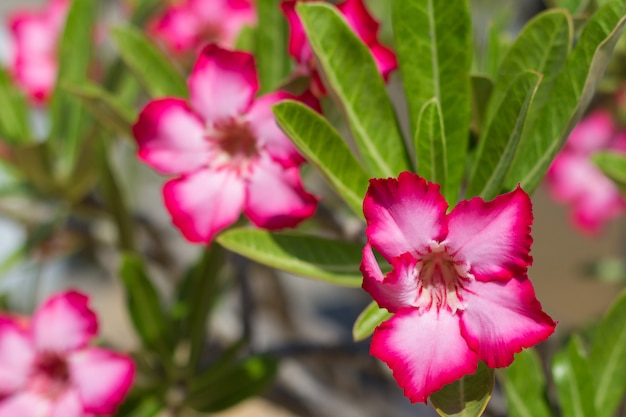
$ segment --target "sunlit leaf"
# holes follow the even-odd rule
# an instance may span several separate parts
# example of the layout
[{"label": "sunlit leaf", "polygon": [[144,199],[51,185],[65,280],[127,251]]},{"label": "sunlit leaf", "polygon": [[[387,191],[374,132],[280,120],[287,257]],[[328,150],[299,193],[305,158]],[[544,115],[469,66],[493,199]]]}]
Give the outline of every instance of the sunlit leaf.
[{"label": "sunlit leaf", "polygon": [[376,327],[384,321],[394,316],[385,309],[380,308],[376,302],[372,301],[360,314],[356,320],[352,329],[353,339],[356,341],[361,341],[369,337],[374,331]]},{"label": "sunlit leaf", "polygon": [[577,337],[573,337],[565,348],[555,355],[552,362],[552,373],[558,393],[559,403],[562,409],[564,417],[597,417],[594,402],[594,391],[593,380],[589,363],[580,341]]}]

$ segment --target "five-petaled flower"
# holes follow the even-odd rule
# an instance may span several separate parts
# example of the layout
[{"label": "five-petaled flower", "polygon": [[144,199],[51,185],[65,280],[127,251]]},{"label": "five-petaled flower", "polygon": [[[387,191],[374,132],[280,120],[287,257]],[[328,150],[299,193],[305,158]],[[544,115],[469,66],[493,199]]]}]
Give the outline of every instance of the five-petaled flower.
[{"label": "five-petaled flower", "polygon": [[68,291],[51,297],[37,310],[30,322],[12,316],[0,315],[0,417],[83,417],[113,414],[131,386],[134,375],[134,365],[129,357],[106,349],[87,346],[98,331],[97,317],[89,307],[87,296],[74,291]]},{"label": "five-petaled flower", "polygon": [[229,51],[210,44],[201,53],[189,78],[190,106],[183,99],[165,98],[152,101],[143,110],[132,130],[139,146],[138,155],[143,161],[162,173],[180,175],[166,184],[163,191],[165,204],[175,224],[190,242],[209,243],[217,233],[237,220],[242,212],[257,226],[269,229],[293,227],[313,214],[317,206],[317,198],[305,191],[300,181],[299,166],[305,161],[274,121],[271,106],[281,100],[294,97],[287,93],[278,91],[254,99],[259,86],[253,57],[250,53]]},{"label": "five-petaled flower", "polygon": [[[527,268],[533,260],[530,256],[532,212],[529,196],[520,187],[487,203],[479,197],[461,202],[447,215],[448,206],[437,185],[405,171],[396,179],[372,179],[363,204],[367,225],[366,231],[368,242],[363,251],[361,270],[364,276],[363,287],[382,307],[395,314],[375,330],[371,344],[371,353],[390,367],[396,380],[411,401],[426,401],[429,395],[465,375],[476,371],[479,359],[491,367],[504,367],[511,363],[515,353],[543,341],[554,332],[555,322],[543,312],[527,275]],[[371,249],[375,249],[392,265],[392,270],[384,276]]]},{"label": "five-petaled flower", "polygon": [[[342,13],[348,24],[370,50],[378,68],[384,79],[388,80],[389,74],[397,68],[397,60],[394,52],[379,42],[378,37],[379,23],[371,16],[362,0],[346,0],[337,5],[338,10]],[[295,76],[311,76],[311,91],[317,96],[324,96],[326,92],[317,69],[311,47],[308,41],[301,21],[295,9],[297,3],[310,0],[284,0],[280,5],[289,23],[290,33],[288,49],[289,53],[297,63],[297,67],[295,71]]]}]

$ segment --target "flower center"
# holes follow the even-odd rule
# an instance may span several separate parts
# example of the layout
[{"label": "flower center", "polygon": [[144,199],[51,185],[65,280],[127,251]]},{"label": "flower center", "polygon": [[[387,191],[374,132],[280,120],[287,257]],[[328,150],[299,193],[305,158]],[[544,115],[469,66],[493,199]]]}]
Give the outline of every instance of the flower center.
[{"label": "flower center", "polygon": [[473,279],[473,275],[469,273],[469,266],[465,263],[456,261],[452,255],[448,253],[444,243],[433,242],[428,251],[416,265],[416,270],[419,289],[416,307],[429,309],[435,307],[438,311],[443,308],[453,313],[464,308],[462,293],[465,284]]},{"label": "flower center", "polygon": [[252,163],[259,157],[259,151],[256,138],[253,133],[248,122],[235,118],[230,118],[217,122],[207,134],[207,138],[214,146],[215,156],[212,161],[212,167],[218,169],[225,167],[232,169],[243,175],[251,173]]},{"label": "flower center", "polygon": [[38,355],[35,361],[31,377],[29,381],[29,389],[34,391],[53,400],[58,398],[65,392],[69,385],[70,381],[70,377],[68,365],[65,359],[57,353],[47,352],[43,352]]}]

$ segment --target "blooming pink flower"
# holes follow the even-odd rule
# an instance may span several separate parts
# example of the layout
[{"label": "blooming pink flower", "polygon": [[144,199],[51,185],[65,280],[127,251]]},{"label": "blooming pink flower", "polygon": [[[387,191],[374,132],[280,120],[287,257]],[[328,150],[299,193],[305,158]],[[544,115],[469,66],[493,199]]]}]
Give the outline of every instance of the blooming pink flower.
[{"label": "blooming pink flower", "polygon": [[602,150],[611,150],[626,153],[626,133],[618,132],[610,114],[604,110],[596,110],[581,121],[574,129],[570,135],[563,149],[554,160],[548,172],[547,179],[549,190],[554,199],[571,205],[571,221],[582,231],[593,235],[600,231],[604,223],[622,214],[626,208],[626,201],[621,194],[617,186],[608,178],[602,172],[590,159],[593,153]]},{"label": "blooming pink flower", "polygon": [[318,200],[302,188],[298,167],[305,161],[274,121],[271,106],[284,99],[295,97],[283,92],[274,92],[255,99],[258,83],[253,55],[247,53],[229,51],[210,44],[201,53],[188,80],[191,95],[190,106],[183,99],[165,98],[150,102],[143,110],[133,128],[134,135],[139,145],[138,156],[146,163],[162,173],[180,175],[165,185],[163,192],[166,206],[173,218],[173,222],[190,242],[210,242],[216,233],[235,222],[243,211],[255,225],[269,229],[292,227],[313,214]]},{"label": "blooming pink flower", "polygon": [[[475,372],[480,359],[490,367],[505,367],[513,361],[514,353],[543,341],[553,333],[555,323],[542,310],[527,275],[527,267],[533,262],[530,255],[532,212],[530,198],[520,187],[487,203],[479,197],[461,202],[447,215],[448,206],[437,185],[426,181],[415,174],[404,172],[396,179],[372,179],[364,201],[368,242],[363,251],[361,270],[364,276],[363,287],[382,307],[395,314],[375,330],[369,351],[390,367],[396,380],[411,401],[426,401],[429,395],[465,375]],[[371,249],[376,249],[392,266],[392,270],[384,276]]]},{"label": "blooming pink flower", "polygon": [[[370,15],[362,0],[346,0],[336,6],[359,37],[369,48],[372,53],[379,70],[385,80],[388,80],[389,74],[397,68],[397,60],[395,55],[391,50],[380,43],[377,38],[379,26],[378,22]],[[296,3],[310,0],[284,0],[280,5],[290,25],[289,53],[298,64],[295,75],[302,76],[311,76],[312,80],[311,90],[318,96],[324,96],[326,92],[317,69],[311,47],[308,41],[301,21],[295,10]]]},{"label": "blooming pink flower", "polygon": [[70,4],[70,0],[51,0],[43,10],[37,11],[22,11],[14,13],[9,19],[10,25],[15,43],[13,59],[11,65],[11,71],[15,79],[33,102],[40,104],[46,102],[55,84],[58,70],[57,45]]},{"label": "blooming pink flower", "polygon": [[85,417],[97,414],[112,414],[123,399],[132,383],[135,366],[129,357],[101,348],[87,346],[99,330],[96,315],[88,306],[88,297],[73,290],[50,297],[35,313],[31,322],[25,322],[10,316],[0,315],[0,417]]},{"label": "blooming pink flower", "polygon": [[245,25],[256,25],[256,10],[250,0],[183,0],[175,2],[167,7],[164,12],[149,24],[149,30],[156,38],[162,40],[171,51],[179,54],[196,51],[206,44],[214,43],[226,48],[234,47],[238,34]]}]

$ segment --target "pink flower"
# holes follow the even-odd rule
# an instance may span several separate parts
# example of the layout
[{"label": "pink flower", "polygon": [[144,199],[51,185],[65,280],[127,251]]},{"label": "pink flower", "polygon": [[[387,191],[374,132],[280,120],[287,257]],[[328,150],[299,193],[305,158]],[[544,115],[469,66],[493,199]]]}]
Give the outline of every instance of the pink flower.
[{"label": "pink flower", "polygon": [[10,316],[0,315],[0,417],[85,417],[97,414],[113,414],[131,386],[134,374],[134,365],[129,357],[101,348],[87,346],[98,331],[97,317],[88,306],[88,297],[73,290],[50,297],[35,313],[31,323],[26,323]]},{"label": "pink flower", "polygon": [[[364,276],[363,287],[380,306],[395,314],[375,330],[370,348],[371,354],[387,364],[407,397],[413,402],[426,402],[429,395],[465,375],[475,372],[479,359],[491,367],[505,367],[513,361],[514,353],[543,341],[553,333],[556,324],[542,310],[527,275],[527,267],[533,262],[530,255],[532,212],[530,198],[520,187],[487,203],[480,198],[463,201],[447,214],[448,206],[437,185],[405,171],[396,179],[372,179],[364,201],[368,242],[363,251],[361,270]],[[392,266],[392,271],[383,275],[372,250],[373,246]]]},{"label": "pink flower", "polygon": [[610,114],[604,110],[596,110],[581,121],[574,129],[570,135],[563,150],[557,155],[548,172],[547,183],[552,196],[557,201],[566,203],[571,205],[571,220],[581,231],[591,234],[597,234],[601,229],[604,223],[622,214],[626,208],[626,201],[621,194],[617,186],[608,178],[602,172],[590,159],[593,153],[602,150],[610,150],[626,153],[626,133],[619,134]]},{"label": "pink flower", "polygon": [[[369,13],[362,0],[346,0],[336,6],[359,37],[369,48],[372,53],[379,70],[385,80],[388,80],[389,74],[398,67],[395,54],[388,48],[381,44],[377,39],[379,24]],[[295,10],[295,6],[298,2],[310,0],[283,0],[281,7],[290,25],[289,53],[298,64],[295,75],[302,76],[312,76],[311,90],[318,96],[324,96],[326,92],[317,69],[310,44],[309,44],[302,24]]]},{"label": "pink flower", "polygon": [[139,146],[138,157],[161,173],[179,175],[165,185],[163,192],[166,206],[173,218],[173,222],[190,242],[210,242],[217,233],[237,220],[242,211],[257,226],[269,229],[292,227],[313,214],[318,200],[302,188],[298,167],[305,161],[274,121],[271,106],[284,99],[295,97],[283,92],[274,92],[255,99],[258,83],[253,55],[247,53],[229,51],[210,44],[201,53],[188,80],[191,96],[190,105],[180,98],[164,98],[150,102],[142,111],[132,130]]},{"label": "pink flower", "polygon": [[167,7],[164,12],[150,23],[149,30],[156,38],[161,40],[172,52],[180,54],[191,52],[195,52],[203,46],[210,43],[214,43],[226,48],[234,47],[237,37],[244,26],[256,24],[256,12],[251,0],[183,0],[175,2]]},{"label": "pink flower", "polygon": [[51,0],[45,9],[38,11],[22,11],[14,13],[9,19],[10,25],[15,43],[13,59],[11,65],[11,71],[15,79],[33,102],[41,104],[47,101],[55,85],[58,70],[57,45],[70,4],[70,0]]}]

